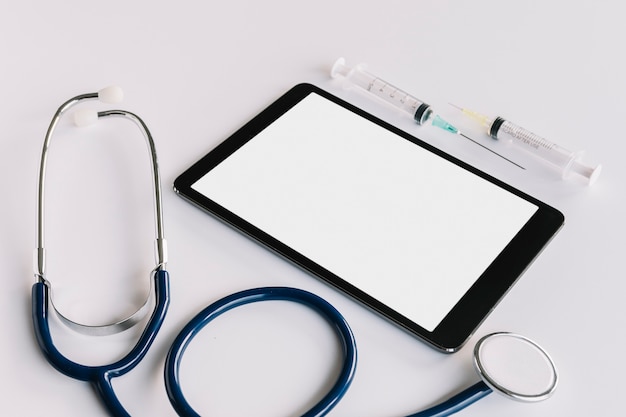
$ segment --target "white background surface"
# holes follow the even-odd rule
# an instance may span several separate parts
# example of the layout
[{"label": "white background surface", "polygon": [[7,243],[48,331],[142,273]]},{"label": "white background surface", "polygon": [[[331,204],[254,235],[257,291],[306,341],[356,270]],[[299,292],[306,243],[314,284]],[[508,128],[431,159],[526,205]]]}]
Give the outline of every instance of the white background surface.
[{"label": "white background surface", "polygon": [[[538,341],[553,355],[561,374],[560,388],[551,400],[529,406],[493,395],[461,413],[465,416],[615,415],[620,409],[624,370],[623,254],[626,210],[623,125],[626,64],[622,54],[626,6],[619,2],[526,1],[518,4],[479,0],[471,2],[457,1],[315,2],[308,5],[285,1],[178,2],[112,1],[97,5],[86,2],[5,1],[0,8],[1,173],[2,189],[0,260],[3,269],[1,313],[3,341],[2,415],[105,416],[89,385],[61,376],[46,363],[35,344],[30,319],[31,256],[35,243],[36,183],[42,140],[53,112],[66,98],[114,83],[125,87],[125,108],[143,116],[157,143],[164,186],[165,226],[170,248],[172,302],[168,318],[149,355],[133,373],[114,382],[122,402],[133,416],[174,416],[163,389],[162,370],[166,350],[180,328],[202,307],[233,291],[264,285],[289,285],[311,290],[334,304],[350,321],[361,349],[356,380],[332,416],[402,416],[416,411],[477,380],[470,364],[471,346],[481,335],[498,330],[518,331]],[[449,356],[435,351],[176,197],[170,187],[176,176],[294,84],[313,82],[563,211],[566,225],[460,353]],[[111,121],[77,132],[64,121],[51,149],[48,173],[48,278],[54,282],[59,307],[73,318],[91,323],[111,320],[131,311],[148,292],[147,277],[152,265],[149,175],[141,137],[122,121]],[[193,344],[182,370],[184,389],[200,413],[215,415],[299,415],[327,388],[337,367],[337,348],[331,332],[314,314],[296,306],[273,303],[245,307],[215,322]],[[604,163],[603,174],[593,188],[563,182],[516,154],[508,154],[528,167],[526,173],[466,141],[428,127],[420,127],[393,110],[338,87],[327,75],[338,55],[353,63],[367,61],[373,72],[423,99],[463,127],[448,102],[503,116],[572,150],[587,149],[590,160]],[[119,357],[137,335],[132,332],[108,339],[80,337],[54,326],[56,342],[73,359],[96,364]],[[500,152],[507,150],[468,128],[467,132]]]}]

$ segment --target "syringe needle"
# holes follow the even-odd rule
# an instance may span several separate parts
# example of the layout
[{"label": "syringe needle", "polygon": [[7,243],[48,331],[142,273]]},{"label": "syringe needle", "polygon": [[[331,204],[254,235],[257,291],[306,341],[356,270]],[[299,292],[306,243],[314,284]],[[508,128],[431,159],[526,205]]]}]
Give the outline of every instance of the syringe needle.
[{"label": "syringe needle", "polygon": [[457,134],[461,136],[479,146],[500,157],[505,160],[522,169],[526,169],[524,167],[514,162],[509,159],[476,141],[464,134],[455,127],[446,121],[437,114],[431,121],[432,125],[452,133]]},{"label": "syringe needle", "polygon": [[448,103],[450,106],[454,107],[463,112],[464,110],[463,108],[456,105],[452,103]]},{"label": "syringe needle", "polygon": [[490,152],[500,157],[518,167],[525,170],[525,169],[527,169],[520,165],[509,159],[498,153],[487,147],[472,139],[466,135],[459,131],[458,134]]}]

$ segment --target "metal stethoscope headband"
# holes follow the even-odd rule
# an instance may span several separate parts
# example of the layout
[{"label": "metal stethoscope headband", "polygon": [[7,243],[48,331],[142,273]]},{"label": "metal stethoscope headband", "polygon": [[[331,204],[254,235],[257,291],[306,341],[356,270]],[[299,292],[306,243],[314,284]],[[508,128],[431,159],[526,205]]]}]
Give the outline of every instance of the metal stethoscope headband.
[{"label": "metal stethoscope headband", "polygon": [[[51,138],[59,121],[65,112],[80,102],[88,100],[98,100],[105,103],[116,103],[122,101],[124,92],[118,87],[112,86],[93,93],[85,94],[74,97],[60,106],[52,119],[45,137],[40,164],[38,192],[37,233],[37,247],[35,255],[35,275],[38,281],[44,284],[48,288],[53,307],[59,318],[67,325],[77,331],[91,335],[100,335],[113,334],[128,329],[140,321],[145,315],[149,306],[150,295],[143,304],[135,313],[120,321],[110,324],[94,326],[81,324],[71,320],[57,310],[52,299],[51,284],[46,278],[45,274],[46,254],[44,242],[45,229],[44,224],[45,182],[47,159]],[[74,121],[77,126],[85,126],[105,117],[123,117],[135,123],[139,128],[145,137],[151,157],[156,231],[155,250],[156,266],[154,271],[164,271],[167,260],[167,243],[164,238],[162,214],[161,187],[156,149],[151,134],[142,119],[133,113],[123,110],[113,110],[98,112],[88,109],[82,109],[74,114]]]},{"label": "metal stethoscope headband", "polygon": [[[51,284],[45,275],[44,219],[44,189],[47,154],[51,137],[60,118],[70,108],[81,101],[98,99],[108,103],[121,101],[123,93],[116,87],[109,87],[98,92],[76,96],[59,107],[52,120],[45,137],[39,174],[37,247],[35,255],[35,283],[32,288],[32,314],[36,338],[44,355],[53,367],[67,376],[91,383],[112,416],[130,416],[115,395],[111,380],[129,372],[141,361],[154,341],[164,319],[169,305],[169,273],[165,270],[167,259],[167,248],[163,233],[160,178],[154,142],[144,122],[133,113],[124,110],[92,111],[80,111],[75,114],[75,124],[84,125],[109,116],[123,117],[134,122],[146,138],[151,156],[155,204],[156,239],[155,244],[156,265],[150,277],[155,299],[150,295],[144,304],[133,314],[124,320],[101,326],[80,324],[67,318],[53,306]],[[455,413],[495,390],[511,398],[523,401],[538,401],[548,398],[556,389],[558,378],[555,366],[548,354],[530,339],[511,333],[493,333],[480,339],[474,350],[474,365],[482,380],[438,405],[408,417],[444,417]],[[338,377],[329,391],[319,402],[305,413],[305,417],[320,417],[325,415],[339,402],[350,386],[356,371],[357,352],[355,338],[346,320],[333,306],[318,296],[300,289],[281,287],[263,287],[244,291],[227,296],[211,304],[195,316],[181,331],[174,341],[166,358],[164,375],[167,394],[176,412],[182,416],[200,416],[185,399],[180,386],[179,368],[185,351],[195,336],[212,320],[231,309],[254,302],[281,300],[297,302],[315,310],[332,326],[341,343],[343,362]],[[50,304],[62,322],[78,332],[94,335],[107,335],[125,330],[142,321],[151,305],[153,310],[138,341],[125,357],[109,365],[92,366],[82,365],[68,359],[55,347],[49,327]]]},{"label": "metal stethoscope headband", "polygon": [[117,87],[108,87],[97,92],[77,96],[62,104],[53,117],[46,134],[43,147],[39,174],[38,195],[37,246],[35,254],[35,274],[36,282],[32,288],[32,314],[36,337],[43,354],[53,367],[66,375],[79,380],[91,382],[111,414],[121,416],[129,415],[122,406],[113,391],[111,379],[128,373],[142,360],[153,342],[164,319],[169,303],[169,275],[165,269],[167,260],[166,242],[163,233],[159,170],[154,143],[150,133],[143,121],[133,113],[122,110],[113,110],[98,112],[86,110],[76,113],[75,122],[79,125],[84,125],[103,117],[117,116],[133,121],[139,128],[146,138],[152,159],[152,167],[154,186],[156,234],[156,265],[151,275],[151,285],[155,294],[154,309],[137,343],[123,358],[109,365],[95,366],[82,365],[72,361],[59,352],[53,342],[48,322],[50,304],[59,319],[71,328],[79,332],[92,335],[106,335],[123,331],[142,321],[149,309],[152,298],[150,294],[146,301],[136,312],[125,319],[111,324],[94,326],[81,324],[71,320],[58,311],[54,305],[52,297],[52,286],[45,274],[44,213],[45,179],[48,150],[51,138],[60,119],[66,111],[78,103],[89,100],[99,100],[106,103],[120,102],[123,96],[122,90]]}]

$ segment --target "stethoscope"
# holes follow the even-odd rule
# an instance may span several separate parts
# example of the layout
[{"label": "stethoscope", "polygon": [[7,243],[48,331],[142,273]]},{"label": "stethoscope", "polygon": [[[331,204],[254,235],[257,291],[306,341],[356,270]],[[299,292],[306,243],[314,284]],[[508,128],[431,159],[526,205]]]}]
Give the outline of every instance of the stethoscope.
[{"label": "stethoscope", "polygon": [[[54,115],[45,136],[39,174],[37,245],[35,260],[35,283],[32,288],[32,314],[36,339],[45,357],[56,370],[72,378],[91,383],[109,413],[114,416],[130,416],[118,399],[112,387],[112,379],[129,373],[144,357],[154,341],[165,317],[169,303],[169,275],[166,270],[167,246],[163,231],[160,179],[156,151],[151,134],[142,119],[133,113],[123,110],[94,111],[86,110],[75,112],[76,125],[85,125],[106,117],[122,117],[135,123],[146,139],[151,157],[156,229],[155,251],[156,265],[151,274],[151,295],[137,311],[125,319],[110,324],[98,326],[80,324],[66,317],[54,306],[51,283],[45,276],[44,216],[44,188],[47,157],[50,140],[61,117],[69,109],[82,101],[97,100],[107,103],[120,102],[124,93],[117,87],[108,87],[97,92],[77,96],[63,103]],[[474,366],[481,377],[480,381],[438,405],[408,417],[444,417],[455,413],[494,391],[520,401],[541,401],[551,396],[557,386],[558,376],[554,363],[546,351],[530,339],[516,334],[500,332],[488,335],[479,340],[474,349]],[[355,375],[357,359],[357,349],[354,335],[344,317],[328,302],[316,295],[300,289],[285,287],[264,287],[239,292],[220,299],[202,310],[183,328],[175,339],[166,357],[164,376],[167,394],[174,409],[180,416],[199,416],[182,392],[179,371],[185,351],[197,334],[208,324],[223,313],[240,306],[256,302],[283,300],[300,303],[314,310],[331,325],[341,344],[343,361],[338,377],[329,391],[319,402],[305,413],[305,417],[320,417],[326,415],[341,399],[348,389]],[[108,335],[123,331],[143,321],[152,303],[154,307],[142,333],[135,345],[124,357],[110,364],[97,366],[81,365],[67,358],[55,347],[49,327],[50,307],[64,324],[81,333],[91,335]],[[528,383],[534,378],[536,382]]]}]

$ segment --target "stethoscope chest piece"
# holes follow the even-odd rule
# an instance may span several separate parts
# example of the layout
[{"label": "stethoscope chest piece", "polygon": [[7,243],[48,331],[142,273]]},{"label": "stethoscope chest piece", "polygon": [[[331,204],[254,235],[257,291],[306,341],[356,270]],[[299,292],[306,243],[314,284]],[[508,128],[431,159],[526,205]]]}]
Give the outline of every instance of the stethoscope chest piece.
[{"label": "stethoscope chest piece", "polygon": [[503,332],[488,335],[479,340],[474,349],[474,365],[484,382],[493,390],[508,397],[521,401],[532,402],[545,400],[552,395],[556,388],[558,380],[558,375],[554,363],[546,351],[530,339],[516,334]]}]

